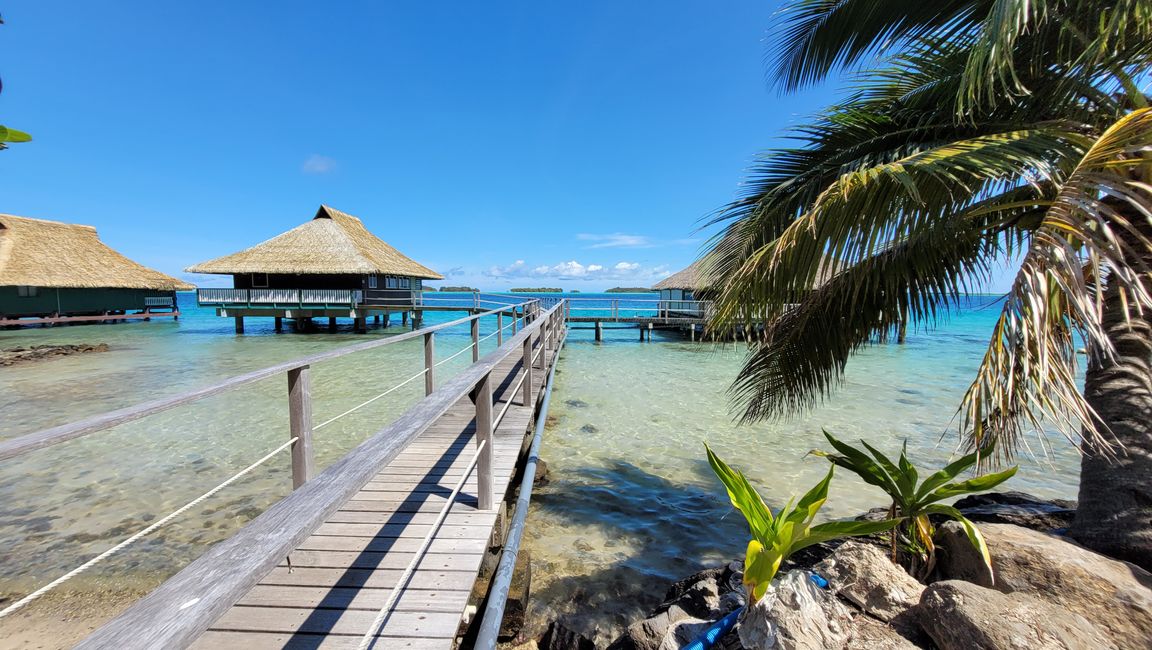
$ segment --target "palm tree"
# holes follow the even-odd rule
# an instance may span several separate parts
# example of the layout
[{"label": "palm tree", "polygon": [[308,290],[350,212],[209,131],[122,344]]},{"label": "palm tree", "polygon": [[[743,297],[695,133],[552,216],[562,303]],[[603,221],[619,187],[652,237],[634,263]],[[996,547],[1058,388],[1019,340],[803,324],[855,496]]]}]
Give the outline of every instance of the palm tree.
[{"label": "palm tree", "polygon": [[[846,66],[852,86],[847,97],[792,133],[798,145],[768,152],[753,168],[745,195],[719,212],[716,221],[726,225],[704,260],[712,277],[724,278],[714,326],[763,327],[732,389],[747,421],[808,409],[834,390],[853,351],[886,338],[904,323],[931,325],[956,298],[986,282],[994,266],[1025,255],[976,377],[962,400],[959,423],[970,444],[978,450],[995,438],[997,454],[1009,456],[1026,444],[1026,430],[1056,429],[1084,449],[1079,506],[1072,536],[1092,548],[1152,568],[1152,312],[1152,111],[1138,85],[1152,60],[1152,0],[1087,1],[1005,0],[796,0],[785,9],[773,75],[785,91],[803,88]],[[1077,349],[1082,342],[1088,354],[1086,389],[1077,386]],[[813,290],[817,278],[829,267],[837,271]]]}]

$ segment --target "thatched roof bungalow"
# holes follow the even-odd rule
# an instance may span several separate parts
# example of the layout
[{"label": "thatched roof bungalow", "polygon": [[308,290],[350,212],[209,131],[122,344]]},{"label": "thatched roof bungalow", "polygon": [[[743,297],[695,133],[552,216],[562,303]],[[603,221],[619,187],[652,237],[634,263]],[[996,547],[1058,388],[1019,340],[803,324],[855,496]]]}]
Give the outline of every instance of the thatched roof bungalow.
[{"label": "thatched roof bungalow", "polygon": [[134,262],[104,244],[93,227],[10,215],[0,213],[0,324],[13,324],[16,319],[34,317],[46,322],[60,322],[70,320],[99,320],[105,316],[122,316],[133,310],[151,311],[166,308],[175,312],[175,291],[195,288],[189,284]]},{"label": "thatched roof bungalow", "polygon": [[312,219],[290,230],[244,250],[188,267],[187,272],[232,275],[233,289],[200,289],[199,304],[219,307],[218,315],[240,318],[247,316],[269,316],[295,318],[310,318],[316,316],[363,318],[370,311],[408,311],[421,302],[422,281],[444,279],[441,275],[409,258],[367,230],[359,218],[322,204]]}]

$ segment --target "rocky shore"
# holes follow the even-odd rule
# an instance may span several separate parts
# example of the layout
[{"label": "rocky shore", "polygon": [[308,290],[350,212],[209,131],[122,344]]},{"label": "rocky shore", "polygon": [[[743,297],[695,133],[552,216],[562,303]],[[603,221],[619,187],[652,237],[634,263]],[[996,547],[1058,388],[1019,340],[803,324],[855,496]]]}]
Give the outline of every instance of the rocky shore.
[{"label": "rocky shore", "polygon": [[[973,496],[955,505],[980,527],[992,554],[993,570],[990,574],[958,523],[939,521],[935,542],[939,559],[934,575],[923,585],[890,560],[881,540],[865,538],[813,546],[787,562],[766,597],[739,615],[739,622],[712,646],[722,650],[818,650],[840,648],[855,650],[968,649],[1113,649],[1152,647],[1152,575],[1136,566],[1088,551],[1061,535],[1074,514],[1074,502],[1042,501],[1020,492]],[[669,588],[664,602],[645,619],[632,623],[606,650],[681,650],[718,620],[745,606],[740,560],[683,578]],[[593,642],[554,622],[542,637],[516,646],[519,650],[598,650]]]},{"label": "rocky shore", "polygon": [[108,352],[109,346],[105,343],[97,344],[47,345],[38,345],[27,347],[17,347],[0,350],[0,366],[10,366],[20,364],[36,362],[69,355],[95,352]]}]

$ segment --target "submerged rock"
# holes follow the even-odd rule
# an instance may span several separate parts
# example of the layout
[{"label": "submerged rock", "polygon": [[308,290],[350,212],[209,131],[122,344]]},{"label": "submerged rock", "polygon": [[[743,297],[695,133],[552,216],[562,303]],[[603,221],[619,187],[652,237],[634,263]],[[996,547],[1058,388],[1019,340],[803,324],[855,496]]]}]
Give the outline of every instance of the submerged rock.
[{"label": "submerged rock", "polygon": [[596,650],[595,644],[590,640],[576,632],[572,631],[557,621],[553,621],[537,643],[538,650]]},{"label": "submerged rock", "polygon": [[0,350],[0,366],[8,366],[45,360],[58,357],[86,353],[109,351],[109,346],[105,343],[97,344],[73,344],[51,345],[37,345],[29,347],[17,347]]},{"label": "submerged rock", "polygon": [[935,583],[926,589],[917,611],[919,621],[941,650],[1095,650],[1116,649],[1093,624],[1083,617],[1026,594],[1005,594],[963,581],[950,580]]},{"label": "submerged rock", "polygon": [[584,408],[588,407],[588,403],[578,399],[572,399],[570,400],[566,400],[565,403],[567,405],[574,408]]},{"label": "submerged rock", "polygon": [[580,430],[585,433],[598,433],[599,429],[595,426],[591,424],[584,424]]}]

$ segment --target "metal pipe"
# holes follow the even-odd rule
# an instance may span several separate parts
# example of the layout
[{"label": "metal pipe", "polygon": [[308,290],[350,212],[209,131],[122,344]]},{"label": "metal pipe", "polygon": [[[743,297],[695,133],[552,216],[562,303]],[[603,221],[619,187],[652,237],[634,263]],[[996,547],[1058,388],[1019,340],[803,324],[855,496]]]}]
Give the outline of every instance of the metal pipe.
[{"label": "metal pipe", "polygon": [[[495,650],[509,590],[524,529],[536,473],[539,449],[547,417],[556,365],[555,361],[550,370],[543,400],[536,422],[536,427],[520,488],[514,515],[500,562],[492,580],[487,603],[474,647],[478,650]],[[562,338],[556,352],[557,357],[565,342]]]}]

